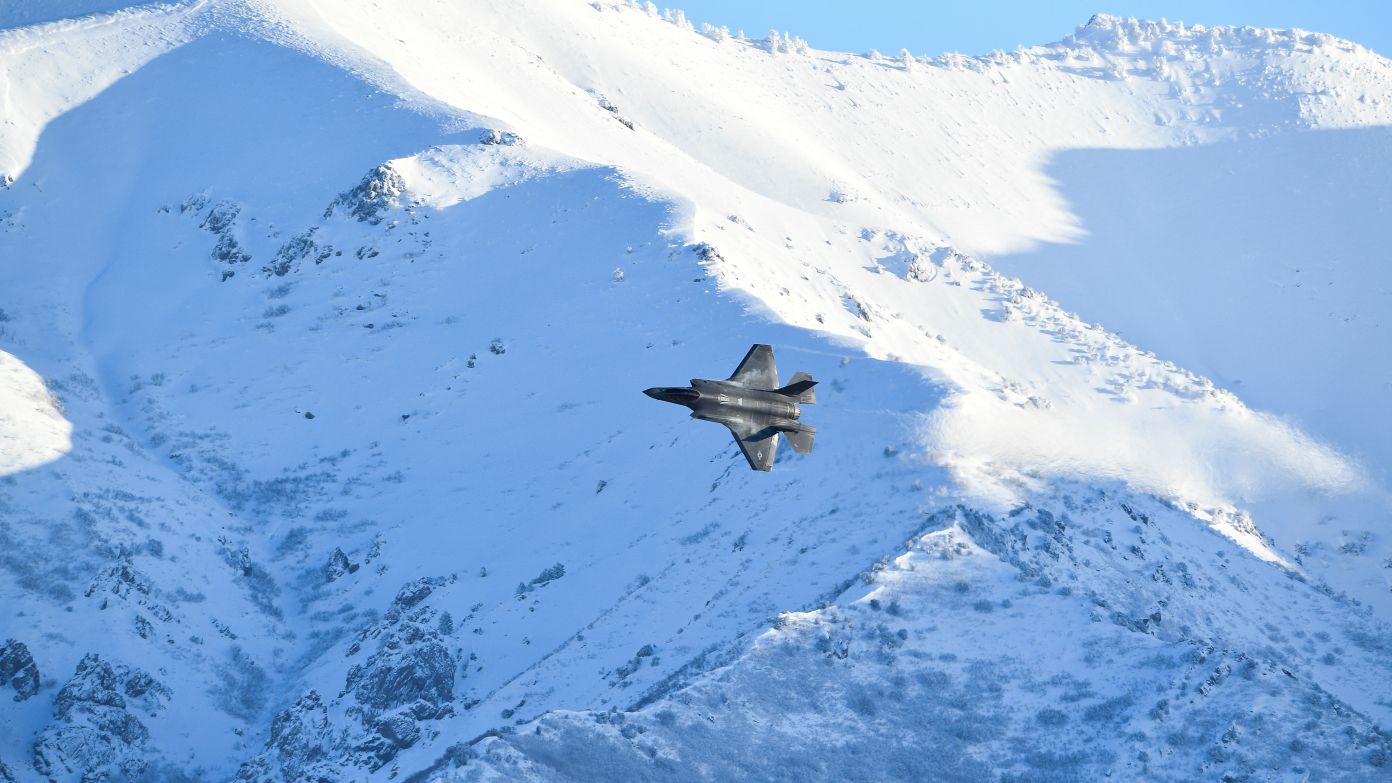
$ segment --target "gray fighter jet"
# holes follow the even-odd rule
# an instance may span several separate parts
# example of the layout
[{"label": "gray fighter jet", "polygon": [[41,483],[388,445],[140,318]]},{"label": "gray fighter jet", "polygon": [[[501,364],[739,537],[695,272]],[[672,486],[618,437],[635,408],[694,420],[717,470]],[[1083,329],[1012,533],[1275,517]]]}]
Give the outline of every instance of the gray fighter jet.
[{"label": "gray fighter jet", "polygon": [[729,428],[752,469],[759,471],[771,471],[780,432],[785,435],[797,453],[808,454],[812,449],[816,429],[799,422],[802,404],[815,404],[814,380],[808,373],[798,372],[787,386],[780,387],[772,347],[756,343],[750,350],[731,377],[724,381],[693,379],[690,387],[655,387],[643,391],[650,397],[690,408],[692,418],[718,422]]}]

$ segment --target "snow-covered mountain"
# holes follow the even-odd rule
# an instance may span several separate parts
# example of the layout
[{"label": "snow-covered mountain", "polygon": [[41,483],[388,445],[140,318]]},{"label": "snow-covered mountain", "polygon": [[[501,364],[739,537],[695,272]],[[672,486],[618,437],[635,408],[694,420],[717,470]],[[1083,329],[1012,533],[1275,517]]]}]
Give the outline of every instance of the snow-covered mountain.
[{"label": "snow-covered mountain", "polygon": [[[1392,776],[1392,420],[1388,316],[1392,311],[1392,61],[1319,33],[1092,19],[1061,42],[982,57],[824,53],[789,35],[694,29],[680,13],[616,2],[221,0],[164,4],[9,1],[0,12],[0,508],[0,780],[1076,780],[1377,780]],[[782,453],[772,474],[751,473],[722,428],[693,423],[638,391],[730,371],[752,342],[775,344],[782,369],[819,378],[816,454]]]}]

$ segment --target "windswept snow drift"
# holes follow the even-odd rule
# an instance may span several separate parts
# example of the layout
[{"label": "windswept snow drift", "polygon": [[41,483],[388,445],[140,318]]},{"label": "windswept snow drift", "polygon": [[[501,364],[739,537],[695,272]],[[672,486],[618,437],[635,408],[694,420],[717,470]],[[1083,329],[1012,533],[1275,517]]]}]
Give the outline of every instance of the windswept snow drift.
[{"label": "windswept snow drift", "polygon": [[[9,124],[0,125],[0,341],[0,594],[8,600],[0,670],[18,702],[0,720],[0,774],[261,780],[797,777],[1271,779],[1316,768],[1330,777],[1367,780],[1392,763],[1385,723],[1392,712],[1386,413],[1375,402],[1387,378],[1384,129],[1392,117],[1392,63],[1352,44],[1314,33],[1156,24],[1097,17],[1063,42],[990,57],[875,58],[816,51],[785,35],[754,42],[690,28],[679,15],[613,3],[371,4],[257,0],[149,6],[0,32]],[[772,475],[750,473],[722,430],[689,421],[637,391],[730,371],[751,342],[774,342],[784,375],[804,369],[819,378],[815,455],[782,454]],[[1324,161],[1320,211],[1298,209],[1311,158]],[[1192,184],[1227,166],[1223,188]],[[860,767],[864,747],[895,749]]]}]

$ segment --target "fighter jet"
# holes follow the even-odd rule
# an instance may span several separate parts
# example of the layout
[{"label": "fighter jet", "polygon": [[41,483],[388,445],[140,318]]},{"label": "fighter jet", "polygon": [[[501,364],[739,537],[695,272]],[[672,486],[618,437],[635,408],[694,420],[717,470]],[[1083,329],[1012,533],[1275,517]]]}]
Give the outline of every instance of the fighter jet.
[{"label": "fighter jet", "polygon": [[797,453],[806,454],[812,451],[815,428],[798,422],[801,412],[800,405],[815,403],[814,381],[808,373],[796,373],[788,385],[780,387],[772,347],[757,343],[749,351],[732,376],[725,380],[692,379],[690,387],[655,387],[643,391],[650,397],[690,408],[692,418],[724,424],[730,430],[752,469],[759,471],[771,471],[780,432],[785,435]]}]

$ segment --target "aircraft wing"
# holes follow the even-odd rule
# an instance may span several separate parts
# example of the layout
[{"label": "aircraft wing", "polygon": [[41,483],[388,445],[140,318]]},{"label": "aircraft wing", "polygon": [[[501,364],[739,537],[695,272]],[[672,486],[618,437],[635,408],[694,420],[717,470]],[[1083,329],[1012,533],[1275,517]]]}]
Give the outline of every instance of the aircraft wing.
[{"label": "aircraft wing", "polygon": [[728,380],[732,383],[749,388],[765,390],[775,390],[779,388],[778,375],[771,345],[755,344],[751,348],[734,373]]},{"label": "aircraft wing", "polygon": [[724,422],[733,435],[736,442],[753,470],[766,472],[771,470],[778,442],[778,432],[768,427],[760,427],[737,420]]}]

